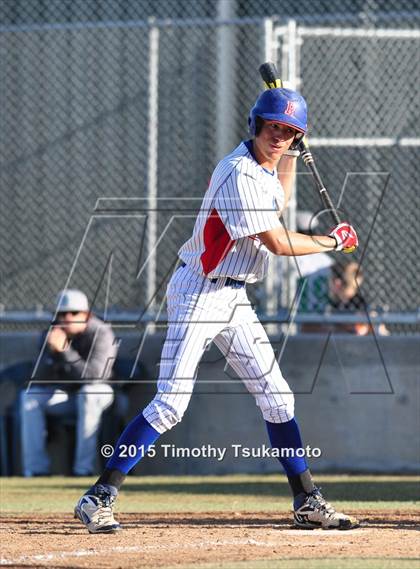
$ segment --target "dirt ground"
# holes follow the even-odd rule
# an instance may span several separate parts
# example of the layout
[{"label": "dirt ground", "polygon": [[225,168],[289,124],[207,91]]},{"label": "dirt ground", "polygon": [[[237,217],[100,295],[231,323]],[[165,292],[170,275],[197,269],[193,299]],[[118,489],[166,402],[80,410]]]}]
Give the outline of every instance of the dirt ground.
[{"label": "dirt ground", "polygon": [[419,528],[420,517],[413,512],[399,510],[383,512],[358,511],[357,515],[362,527],[350,531],[296,530],[291,528],[291,517],[287,514],[249,513],[140,514],[120,514],[118,518],[125,530],[115,535],[89,535],[79,521],[62,514],[42,514],[8,515],[1,518],[0,535],[2,559],[0,565],[16,567],[117,568],[122,569],[160,567],[179,564],[252,560],[259,559],[319,557],[349,558],[354,557],[413,558],[419,555],[419,542],[415,530]]}]

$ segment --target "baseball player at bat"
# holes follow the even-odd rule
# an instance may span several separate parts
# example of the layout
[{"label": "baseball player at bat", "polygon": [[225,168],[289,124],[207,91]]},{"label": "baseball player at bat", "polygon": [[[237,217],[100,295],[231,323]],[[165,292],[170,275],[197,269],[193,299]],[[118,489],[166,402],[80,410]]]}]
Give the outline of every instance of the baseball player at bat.
[{"label": "baseball player at bat", "polygon": [[[133,468],[160,436],[180,422],[191,398],[198,364],[209,343],[214,341],[255,399],[266,425],[271,446],[276,449],[304,449],[294,411],[294,396],[281,371],[265,331],[247,297],[246,285],[264,279],[271,254],[288,256],[319,253],[329,251],[351,251],[358,246],[356,231],[346,222],[333,229],[329,235],[313,236],[287,231],[279,221],[279,215],[287,205],[295,173],[297,151],[293,149],[307,130],[307,110],[305,100],[295,91],[283,88],[274,88],[261,93],[249,114],[249,127],[252,138],[242,142],[216,166],[190,238],[179,250],[180,262],[167,287],[168,329],[162,353],[156,395],[143,411],[128,424],[115,446],[115,453],[108,461],[104,472],[79,500],[75,508],[75,514],[91,533],[113,533],[121,528],[113,515],[113,505],[126,475]],[[288,479],[293,497],[294,523],[300,528],[349,529],[357,527],[358,521],[336,511],[324,498],[314,483],[307,463],[301,452],[293,452],[280,459]],[[121,455],[119,448],[138,448],[136,456]]]}]

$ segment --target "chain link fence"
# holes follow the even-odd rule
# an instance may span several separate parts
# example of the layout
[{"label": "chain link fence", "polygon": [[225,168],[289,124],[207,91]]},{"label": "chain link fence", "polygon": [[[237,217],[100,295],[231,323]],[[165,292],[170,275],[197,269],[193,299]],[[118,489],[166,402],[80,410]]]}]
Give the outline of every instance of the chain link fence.
[{"label": "chain link fence", "polygon": [[[291,73],[284,67],[288,17],[296,21],[296,80],[309,105],[313,153],[334,201],[343,194],[341,205],[359,230],[362,246],[355,257],[364,269],[363,293],[369,305],[393,312],[417,312],[419,303],[416,213],[420,198],[415,186],[418,175],[419,100],[415,86],[419,73],[419,12],[414,1],[300,2],[298,6],[272,0],[121,1],[3,0],[0,4],[1,103],[0,162],[2,200],[1,303],[5,311],[52,309],[57,291],[67,285],[85,290],[97,310],[135,311],[158,310],[180,245],[189,237],[199,205],[217,161],[247,135],[247,114],[262,86],[257,70],[268,54],[277,61],[284,77]],[[297,209],[315,211],[321,208],[302,164],[297,181]],[[266,285],[257,285],[250,294],[263,313],[268,313]],[[273,36],[266,35],[269,20]]]},{"label": "chain link fence", "polygon": [[[371,28],[367,29],[302,27],[300,34],[300,85],[312,115],[310,135],[319,169],[335,203],[339,203],[344,214],[358,229],[361,246],[351,259],[360,264],[363,279],[359,289],[366,306],[379,312],[394,312],[415,311],[419,305],[418,287],[419,263],[416,253],[418,239],[413,213],[420,205],[420,197],[414,182],[418,175],[415,156],[420,144],[420,128],[419,101],[415,84],[420,74],[420,62],[417,55],[420,45],[420,32],[395,28]],[[315,211],[319,206],[310,191],[311,180],[304,175],[298,184],[298,209]],[[336,268],[339,274],[347,262],[345,256],[336,254]],[[392,325],[389,330],[395,332],[402,329]]]}]

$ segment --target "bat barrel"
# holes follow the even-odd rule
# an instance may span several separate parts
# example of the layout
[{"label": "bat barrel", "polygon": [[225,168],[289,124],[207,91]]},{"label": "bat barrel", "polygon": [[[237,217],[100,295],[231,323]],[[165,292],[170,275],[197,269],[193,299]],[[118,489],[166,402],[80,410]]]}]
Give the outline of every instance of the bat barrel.
[{"label": "bat barrel", "polygon": [[279,79],[279,74],[277,69],[274,63],[270,62],[266,62],[259,67],[259,71],[262,78],[268,88],[270,89],[282,87],[282,82],[280,78]]}]

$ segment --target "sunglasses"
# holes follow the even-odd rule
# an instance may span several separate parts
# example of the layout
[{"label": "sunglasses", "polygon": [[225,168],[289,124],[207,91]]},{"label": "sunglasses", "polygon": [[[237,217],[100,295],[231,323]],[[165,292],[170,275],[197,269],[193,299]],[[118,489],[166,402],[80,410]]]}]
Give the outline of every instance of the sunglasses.
[{"label": "sunglasses", "polygon": [[60,317],[60,316],[64,316],[68,314],[70,314],[74,316],[78,315],[81,312],[79,311],[60,311],[57,316]]}]

